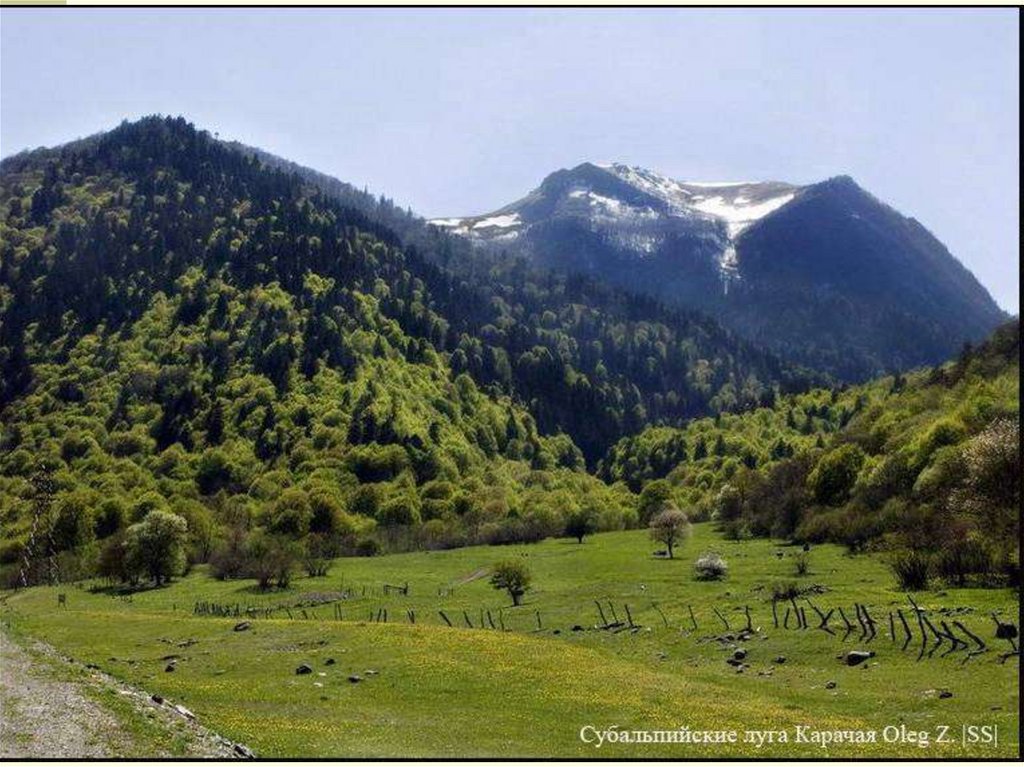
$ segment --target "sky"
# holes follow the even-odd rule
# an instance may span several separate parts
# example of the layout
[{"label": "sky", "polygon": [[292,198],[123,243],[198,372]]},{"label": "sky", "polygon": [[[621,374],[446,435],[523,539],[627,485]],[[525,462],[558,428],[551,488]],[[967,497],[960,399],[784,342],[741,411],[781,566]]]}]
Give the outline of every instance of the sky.
[{"label": "sky", "polygon": [[769,9],[573,9],[33,9],[5,7],[0,12],[0,154],[62,143],[146,114],[184,115],[199,127],[264,149],[384,195],[428,217],[486,213],[526,194],[551,171],[588,161],[638,164],[681,180],[780,180],[803,184],[846,173],[882,200],[924,224],[978,277],[1004,309],[1017,313],[1019,285],[1019,36],[1017,9]]}]

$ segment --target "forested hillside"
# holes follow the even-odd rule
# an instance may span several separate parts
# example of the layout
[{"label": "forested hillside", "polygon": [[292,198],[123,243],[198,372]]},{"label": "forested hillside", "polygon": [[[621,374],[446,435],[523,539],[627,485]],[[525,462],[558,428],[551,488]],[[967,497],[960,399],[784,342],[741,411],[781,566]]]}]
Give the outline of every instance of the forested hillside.
[{"label": "forested hillside", "polygon": [[[430,297],[390,235],[357,212],[312,197],[292,178],[269,170],[197,133],[182,121],[151,120],[123,127],[71,152],[7,163],[4,169],[2,252],[3,448],[0,461],[4,564],[12,571],[30,535],[33,513],[45,506],[56,516],[53,543],[72,567],[92,567],[103,543],[160,509],[186,519],[194,558],[203,562],[258,529],[279,542],[300,540],[332,552],[457,545],[470,540],[528,540],[562,532],[565,514],[582,505],[601,510],[599,523],[613,530],[632,521],[629,492],[613,490],[586,474],[582,454],[567,435],[541,436],[531,415],[507,396],[483,392],[468,375],[453,370],[443,349],[446,321],[426,307]],[[409,335],[387,309],[424,335]]]},{"label": "forested hillside", "polygon": [[614,439],[652,422],[771,401],[780,386],[800,385],[800,378],[776,359],[736,340],[710,321],[581,281],[528,270],[521,261],[499,261],[455,277],[443,267],[448,240],[408,247],[387,224],[387,204],[351,206],[297,176],[267,167],[251,154],[224,145],[180,119],[149,118],[64,147],[10,157],[2,163],[0,281],[0,403],[3,429],[0,477],[6,565],[17,562],[39,506],[57,510],[56,548],[96,558],[100,544],[159,508],[187,519],[195,558],[206,559],[250,529],[296,541],[326,535],[337,550],[459,545],[468,541],[527,540],[561,532],[568,514],[590,508],[602,529],[615,529],[634,522],[632,495],[585,474],[585,456],[595,460]]},{"label": "forested hillside", "polygon": [[967,576],[1019,578],[1020,457],[1019,452],[1019,321],[1012,321],[976,349],[967,346],[955,362],[846,389],[822,390],[780,399],[774,408],[696,420],[684,429],[653,428],[619,442],[602,462],[600,474],[609,480],[622,480],[641,493],[640,512],[669,498],[698,518],[715,518],[732,536],[772,536],[803,541],[839,541],[857,550],[867,547],[913,552],[914,564],[962,582]]},{"label": "forested hillside", "polygon": [[981,541],[990,567],[1013,568],[1007,498],[984,495],[1019,484],[980,485],[987,447],[1002,451],[1016,428],[1019,360],[1016,325],[946,367],[851,388],[807,389],[822,380],[739,340],[710,320],[582,278],[540,270],[515,257],[481,253],[388,203],[332,179],[211,138],[181,119],[148,118],[60,148],[8,157],[0,168],[0,517],[4,542],[0,563],[11,578],[31,538],[34,518],[53,512],[53,543],[70,568],[99,568],[117,577],[123,535],[147,520],[186,520],[191,561],[212,561],[223,576],[237,572],[248,546],[283,561],[303,550],[309,562],[338,554],[534,540],[563,532],[572,520],[599,531],[633,526],[674,500],[696,518],[714,516],[732,533],[926,549],[944,546],[947,539]]},{"label": "forested hillside", "polygon": [[432,225],[383,197],[376,197],[338,180],[256,149],[230,144],[272,166],[295,174],[332,200],[355,209],[396,237],[410,254],[416,254],[442,271],[429,281],[436,307],[452,322],[448,348],[456,348],[453,366],[528,403],[542,430],[569,432],[592,466],[618,438],[651,424],[677,424],[696,416],[771,404],[777,392],[803,391],[827,381],[827,376],[786,362],[742,340],[703,314],[666,306],[655,298],[615,288],[602,279],[541,268],[513,251],[475,248],[470,242]]}]

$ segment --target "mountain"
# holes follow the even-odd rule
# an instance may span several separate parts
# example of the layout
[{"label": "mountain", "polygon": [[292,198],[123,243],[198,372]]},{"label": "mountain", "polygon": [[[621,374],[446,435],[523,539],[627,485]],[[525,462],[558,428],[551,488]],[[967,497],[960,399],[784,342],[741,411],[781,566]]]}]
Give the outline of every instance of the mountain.
[{"label": "mountain", "polygon": [[761,347],[745,342],[703,313],[666,306],[658,300],[579,274],[553,270],[501,251],[476,249],[467,238],[453,237],[390,200],[259,149],[232,142],[225,146],[257,159],[267,167],[295,175],[326,198],[357,211],[413,255],[436,267],[429,281],[436,307],[450,320],[449,341],[459,334],[452,365],[482,384],[509,393],[528,405],[542,432],[568,432],[592,467],[613,442],[649,423],[677,424],[693,416],[754,407],[772,399],[777,392],[796,392],[826,382],[827,376],[783,361]]},{"label": "mountain", "polygon": [[330,534],[346,552],[533,539],[561,532],[567,514],[589,509],[603,530],[636,524],[635,498],[624,486],[609,486],[585,472],[613,442],[652,423],[678,424],[690,416],[755,406],[814,380],[702,316],[597,283],[531,267],[521,259],[480,259],[415,218],[340,182],[283,169],[252,152],[226,145],[181,119],[150,117],[68,145],[15,155],[0,165],[0,566],[16,567],[37,514],[51,510],[56,520],[54,545],[85,572],[95,564],[96,549],[157,508],[187,518],[196,562],[253,529],[298,540]]},{"label": "mountain", "polygon": [[964,342],[980,340],[1006,317],[982,286],[926,228],[879,201],[845,176],[804,187],[780,182],[681,182],[636,166],[584,164],[551,174],[529,195],[488,215],[431,220],[436,227],[478,244],[521,254],[536,264],[590,276],[656,296],[669,303],[707,312],[738,333],[791,359],[846,380],[861,380],[889,371],[936,363],[954,354]]}]

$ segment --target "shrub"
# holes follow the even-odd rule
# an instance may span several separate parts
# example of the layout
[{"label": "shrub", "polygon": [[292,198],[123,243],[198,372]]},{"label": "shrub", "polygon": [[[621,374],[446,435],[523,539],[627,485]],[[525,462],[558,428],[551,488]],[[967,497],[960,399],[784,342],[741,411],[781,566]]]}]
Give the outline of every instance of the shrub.
[{"label": "shrub", "polygon": [[807,552],[798,552],[794,558],[794,572],[796,576],[806,576],[809,571],[809,556]]},{"label": "shrub", "polygon": [[330,566],[330,561],[337,553],[330,539],[325,535],[318,533],[312,533],[306,537],[303,553],[303,564],[309,577],[322,577],[326,575]]},{"label": "shrub", "polygon": [[381,547],[379,543],[375,538],[365,537],[357,542],[355,549],[357,555],[363,557],[371,557],[379,555],[381,551]]},{"label": "shrub", "polygon": [[948,584],[961,587],[966,585],[969,575],[985,575],[993,570],[993,559],[989,550],[976,538],[959,538],[946,544],[941,552],[935,558],[935,573]]},{"label": "shrub", "polygon": [[246,571],[249,576],[256,579],[261,590],[267,590],[274,584],[279,588],[285,588],[289,585],[292,573],[297,559],[296,544],[278,535],[271,535],[259,529],[250,536],[245,546],[246,562]]},{"label": "shrub", "polygon": [[124,533],[116,533],[107,538],[100,552],[97,568],[97,574],[111,582],[126,582],[132,577],[125,566],[125,556]]},{"label": "shrub", "polygon": [[546,538],[556,536],[564,529],[565,522],[555,509],[534,505],[522,518],[526,537],[529,542],[537,542]]},{"label": "shrub", "polygon": [[911,591],[922,590],[927,587],[931,566],[930,557],[925,553],[913,550],[906,550],[894,554],[890,560],[889,565],[895,576],[900,587],[905,590]]},{"label": "shrub", "polygon": [[225,538],[213,551],[210,557],[211,572],[218,580],[224,580],[241,577],[246,569],[246,559],[245,550],[247,539],[245,529],[240,525],[236,525],[229,528]]},{"label": "shrub", "polygon": [[728,564],[717,552],[705,552],[700,555],[694,564],[695,578],[702,581],[720,580],[726,577],[728,572]]}]

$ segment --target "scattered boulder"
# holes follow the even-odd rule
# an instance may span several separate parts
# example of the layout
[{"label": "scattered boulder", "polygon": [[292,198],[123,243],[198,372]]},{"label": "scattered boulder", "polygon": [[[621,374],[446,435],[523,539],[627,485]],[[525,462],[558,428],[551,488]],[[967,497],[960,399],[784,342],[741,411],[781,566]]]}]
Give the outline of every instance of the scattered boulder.
[{"label": "scattered boulder", "polygon": [[189,720],[193,721],[197,718],[192,712],[180,704],[174,705],[174,710],[179,714]]},{"label": "scattered boulder", "polygon": [[741,660],[745,659],[747,655],[747,651],[743,648],[737,648],[733,654],[733,658],[737,660]]},{"label": "scattered boulder", "polygon": [[157,694],[154,694],[150,696],[152,702],[158,705],[162,705],[164,701],[163,697]]},{"label": "scattered boulder", "polygon": [[950,691],[945,689],[939,690],[938,697],[941,699],[945,699],[952,698],[954,694]]},{"label": "scattered boulder", "polygon": [[237,624],[232,628],[236,632],[240,632],[245,631],[251,628],[251,623],[248,621],[243,621]]},{"label": "scattered boulder", "polygon": [[296,674],[299,675],[311,674],[313,672],[313,668],[309,664],[303,663],[298,666],[295,671]]},{"label": "scattered boulder", "polygon": [[875,656],[875,651],[851,650],[846,653],[844,658],[847,665],[850,666],[856,666]]},{"label": "scattered boulder", "polygon": [[247,747],[240,743],[235,743],[232,750],[239,756],[246,759],[255,759],[255,754]]},{"label": "scattered boulder", "polygon": [[174,672],[176,669],[176,662],[172,661],[172,662],[168,663],[165,668],[165,672]]},{"label": "scattered boulder", "polygon": [[829,680],[825,685],[825,689],[830,689],[828,690],[835,689],[837,685],[835,681]]},{"label": "scattered boulder", "polygon": [[335,665],[336,661],[334,658],[327,658],[325,661],[325,665],[329,666],[334,665]]},{"label": "scattered boulder", "polygon": [[348,676],[348,681],[354,684],[363,681],[362,677],[356,674]]},{"label": "scattered boulder", "polygon": [[570,629],[574,632],[577,632],[584,631],[584,627],[578,624],[576,624]]},{"label": "scattered boulder", "polygon": [[94,670],[99,670],[99,666],[93,663],[89,663],[85,665],[86,670],[87,669]]},{"label": "scattered boulder", "polygon": [[369,669],[364,672],[366,676],[373,676],[378,675],[378,671],[373,669]]},{"label": "scattered boulder", "polygon": [[787,659],[785,656],[778,656],[774,659],[774,663],[778,664],[782,664],[786,663]]},{"label": "scattered boulder", "polygon": [[740,667],[744,665],[742,660],[738,659],[734,657],[731,657],[726,660],[726,663],[732,666],[736,667]]}]

